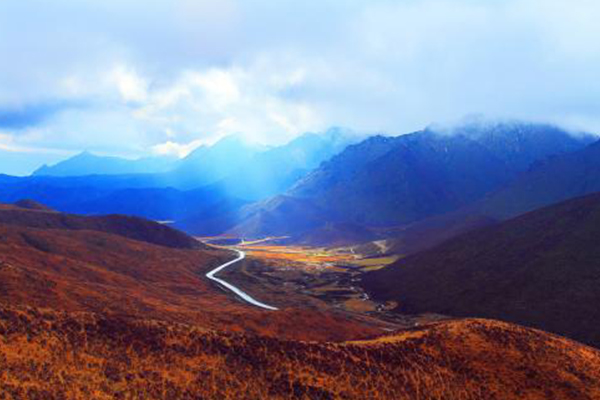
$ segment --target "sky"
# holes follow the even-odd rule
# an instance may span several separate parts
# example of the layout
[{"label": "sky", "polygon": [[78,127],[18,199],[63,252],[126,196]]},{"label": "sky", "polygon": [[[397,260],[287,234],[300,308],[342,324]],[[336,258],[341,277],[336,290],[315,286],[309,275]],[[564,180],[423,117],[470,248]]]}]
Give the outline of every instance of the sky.
[{"label": "sky", "polygon": [[306,131],[320,132],[331,126],[342,126],[361,132],[406,133],[434,123],[448,123],[472,115],[550,122],[575,130],[600,131],[600,2],[594,0],[165,0],[0,0],[0,173],[27,174],[41,164],[55,162],[83,150],[130,157],[166,154],[183,156],[196,147],[235,132],[263,144],[281,144]]}]

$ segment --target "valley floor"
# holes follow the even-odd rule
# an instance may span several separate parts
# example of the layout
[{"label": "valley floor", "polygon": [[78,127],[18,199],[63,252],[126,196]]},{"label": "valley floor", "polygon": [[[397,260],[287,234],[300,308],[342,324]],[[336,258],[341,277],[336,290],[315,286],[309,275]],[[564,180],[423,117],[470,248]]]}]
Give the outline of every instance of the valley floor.
[{"label": "valley floor", "polygon": [[350,248],[317,248],[305,246],[292,246],[277,244],[278,238],[271,240],[267,238],[250,242],[244,242],[235,238],[204,238],[205,243],[225,243],[216,247],[244,251],[247,255],[245,259],[219,272],[219,277],[242,290],[260,301],[279,308],[305,308],[341,314],[350,319],[386,331],[412,327],[425,323],[444,319],[444,316],[429,314],[408,316],[390,312],[396,305],[394,302],[380,303],[373,301],[356,283],[362,273],[383,267],[395,261],[397,257],[389,256],[381,257],[361,254]]}]

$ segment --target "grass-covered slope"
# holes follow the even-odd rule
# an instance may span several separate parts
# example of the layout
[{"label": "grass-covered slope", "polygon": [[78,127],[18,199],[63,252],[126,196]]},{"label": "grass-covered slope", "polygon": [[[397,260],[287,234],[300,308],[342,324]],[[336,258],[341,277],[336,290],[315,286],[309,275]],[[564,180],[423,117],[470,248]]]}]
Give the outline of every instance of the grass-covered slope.
[{"label": "grass-covered slope", "polygon": [[495,321],[469,320],[440,323],[361,342],[330,343],[302,342],[242,334],[223,333],[196,328],[188,325],[110,317],[87,313],[69,314],[33,309],[20,310],[0,307],[0,360],[0,390],[6,398],[135,399],[443,399],[588,399],[600,397],[600,351],[542,332]]},{"label": "grass-covered slope", "polygon": [[276,313],[264,311],[239,301],[229,293],[222,290],[204,277],[207,272],[234,257],[233,252],[214,249],[178,249],[161,246],[93,230],[45,229],[0,224],[0,303],[23,306],[46,307],[61,311],[106,313],[175,322],[185,322],[215,329],[252,332],[308,340],[345,340],[375,333],[379,330],[361,323],[349,320],[341,315],[314,310],[286,309]]},{"label": "grass-covered slope", "polygon": [[600,195],[595,194],[538,210],[500,224],[474,231],[452,239],[440,245],[400,260],[384,269],[367,274],[362,283],[372,295],[381,300],[395,300],[399,303],[398,311],[412,313],[433,312],[457,316],[489,317],[515,322],[557,333],[600,347],[600,329],[597,323],[600,319]]},{"label": "grass-covered slope", "polygon": [[19,202],[14,205],[0,204],[0,223],[3,224],[42,229],[83,230],[99,231],[149,243],[168,247],[196,249],[205,247],[195,239],[182,232],[162,224],[142,218],[124,215],[85,216],[55,212],[38,203],[30,202]]}]

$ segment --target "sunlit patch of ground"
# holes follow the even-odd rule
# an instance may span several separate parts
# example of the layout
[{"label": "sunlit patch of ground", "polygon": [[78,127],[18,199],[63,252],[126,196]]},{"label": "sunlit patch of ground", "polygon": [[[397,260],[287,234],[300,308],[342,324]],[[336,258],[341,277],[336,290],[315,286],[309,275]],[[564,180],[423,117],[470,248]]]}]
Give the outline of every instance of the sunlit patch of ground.
[{"label": "sunlit patch of ground", "polygon": [[247,251],[247,255],[268,261],[282,263],[287,266],[291,262],[297,267],[309,271],[318,271],[329,267],[333,267],[337,264],[346,264],[355,262],[359,257],[351,254],[338,253],[325,250],[326,249],[297,246],[265,245],[244,245],[239,247]]},{"label": "sunlit patch of ground", "polygon": [[[380,314],[390,309],[386,305],[373,301],[357,284],[361,274],[369,270],[381,268],[397,260],[396,256],[380,257],[367,257],[347,248],[333,249],[329,248],[274,244],[278,238],[267,238],[249,242],[229,237],[227,238],[213,238],[215,244],[238,240],[238,244],[228,246],[245,251],[247,255],[246,261],[236,268],[223,272],[225,278],[230,280],[259,297],[281,306],[307,306],[326,309],[333,308],[353,315],[379,319]],[[387,323],[394,323],[386,317]]]},{"label": "sunlit patch of ground", "polygon": [[272,237],[250,241],[231,236],[205,238],[211,246],[226,249],[236,249],[246,251],[247,258],[237,266],[220,271],[220,277],[241,288],[255,298],[283,309],[290,307],[340,313],[353,320],[384,330],[411,327],[423,320],[420,316],[407,316],[390,312],[396,305],[379,303],[371,299],[358,284],[362,274],[371,270],[382,268],[397,260],[397,256],[375,256],[371,253],[363,254],[352,248],[328,248],[281,244],[281,238]]},{"label": "sunlit patch of ground", "polygon": [[385,267],[393,263],[398,260],[400,256],[395,255],[393,256],[379,257],[358,259],[353,262],[353,264],[362,267],[362,271],[370,271],[380,269]]}]

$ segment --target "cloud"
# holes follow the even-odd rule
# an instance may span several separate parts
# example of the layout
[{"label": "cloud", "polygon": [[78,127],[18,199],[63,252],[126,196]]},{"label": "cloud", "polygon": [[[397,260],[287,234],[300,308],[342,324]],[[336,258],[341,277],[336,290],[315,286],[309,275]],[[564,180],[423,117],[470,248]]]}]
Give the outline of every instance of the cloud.
[{"label": "cloud", "polygon": [[[235,132],[265,143],[281,143],[305,131],[321,131],[334,124],[361,130],[405,133],[437,121],[444,122],[474,113],[563,124],[575,129],[600,131],[600,24],[600,3],[590,0],[499,0],[484,2],[472,0],[309,0],[300,2],[289,0],[188,0],[166,1],[110,0],[102,2],[75,0],[7,0],[0,2],[0,57],[5,61],[0,66],[0,116],[0,126],[15,134],[15,145],[70,150],[86,149],[137,156],[162,149],[180,154],[188,144],[214,140]],[[68,106],[56,108],[45,106],[54,103]],[[86,107],[70,106],[81,101]]]},{"label": "cloud", "polygon": [[28,104],[20,106],[12,106],[4,109],[0,108],[0,129],[9,129],[20,130],[39,125],[47,121],[50,117],[67,108],[72,107],[80,107],[81,104],[69,103],[57,101],[48,101],[35,104]]},{"label": "cloud", "polygon": [[189,143],[182,144],[170,141],[169,141],[152,146],[153,153],[158,155],[165,156],[174,156],[179,158],[183,158],[197,148],[206,143],[201,140],[195,140]]},{"label": "cloud", "polygon": [[126,67],[121,65],[114,68],[109,77],[109,83],[113,83],[117,88],[124,102],[138,102],[140,103],[146,100],[148,95],[148,83],[142,78],[133,69],[129,69]]}]

